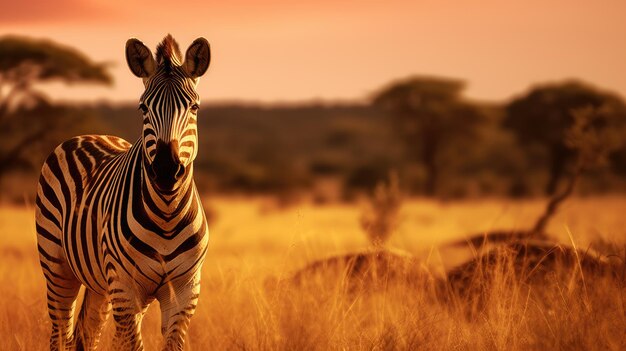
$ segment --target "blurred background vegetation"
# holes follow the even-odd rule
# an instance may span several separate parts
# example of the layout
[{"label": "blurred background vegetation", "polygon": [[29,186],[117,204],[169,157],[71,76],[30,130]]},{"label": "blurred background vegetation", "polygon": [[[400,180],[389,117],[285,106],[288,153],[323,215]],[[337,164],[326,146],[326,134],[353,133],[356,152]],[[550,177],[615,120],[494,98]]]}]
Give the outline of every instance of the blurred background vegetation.
[{"label": "blurred background vegetation", "polygon": [[[565,134],[575,123],[573,111],[588,107],[599,111],[593,126],[617,141],[626,129],[626,105],[619,95],[579,80],[545,83],[530,87],[509,101],[485,102],[467,100],[463,94],[466,82],[459,79],[428,76],[413,76],[392,82],[357,103],[264,104],[204,103],[200,112],[199,135],[201,148],[195,163],[196,179],[201,189],[210,193],[275,195],[287,201],[307,197],[319,203],[351,200],[363,193],[371,193],[392,171],[405,194],[446,199],[485,196],[528,197],[554,193],[574,171],[578,151],[566,142]],[[32,201],[40,166],[47,155],[61,141],[78,134],[113,134],[134,142],[140,137],[141,117],[136,105],[59,103],[51,100],[40,89],[41,84],[49,82],[111,84],[107,65],[94,62],[77,50],[56,43],[6,35],[0,41],[0,202]],[[613,147],[605,165],[584,174],[577,189],[580,194],[623,192],[626,188],[626,146]]]}]

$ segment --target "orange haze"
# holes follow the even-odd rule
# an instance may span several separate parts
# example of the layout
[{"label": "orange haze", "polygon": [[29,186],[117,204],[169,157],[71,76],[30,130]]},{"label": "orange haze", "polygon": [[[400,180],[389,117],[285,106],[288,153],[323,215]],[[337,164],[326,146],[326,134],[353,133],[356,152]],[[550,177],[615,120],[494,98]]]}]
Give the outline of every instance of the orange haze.
[{"label": "orange haze", "polygon": [[583,1],[579,0],[525,1],[478,0],[457,1],[447,0],[384,1],[362,0],[307,0],[299,1],[275,0],[193,1],[21,0],[0,2],[0,34],[14,33],[49,38],[80,49],[96,60],[112,62],[116,85],[112,88],[90,87],[64,88],[55,85],[48,89],[53,96],[64,99],[130,101],[137,100],[143,86],[129,73],[124,60],[124,42],[130,37],[138,37],[153,48],[165,34],[172,33],[184,49],[196,36],[205,36],[212,44],[213,59],[211,68],[201,84],[201,95],[208,100],[296,101],[316,99],[362,99],[392,79],[414,74],[442,75],[466,79],[469,83],[467,96],[479,99],[505,99],[522,92],[532,83],[577,77],[626,96],[626,25],[623,19],[626,12],[626,2],[622,0]]}]

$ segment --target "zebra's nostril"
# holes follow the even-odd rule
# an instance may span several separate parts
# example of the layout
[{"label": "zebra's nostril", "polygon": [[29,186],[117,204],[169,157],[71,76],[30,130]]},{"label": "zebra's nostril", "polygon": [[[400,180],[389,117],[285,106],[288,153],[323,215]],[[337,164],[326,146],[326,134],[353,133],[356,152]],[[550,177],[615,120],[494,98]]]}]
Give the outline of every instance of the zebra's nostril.
[{"label": "zebra's nostril", "polygon": [[181,179],[184,175],[185,171],[185,167],[181,164],[179,164],[178,169],[175,175],[176,179]]}]

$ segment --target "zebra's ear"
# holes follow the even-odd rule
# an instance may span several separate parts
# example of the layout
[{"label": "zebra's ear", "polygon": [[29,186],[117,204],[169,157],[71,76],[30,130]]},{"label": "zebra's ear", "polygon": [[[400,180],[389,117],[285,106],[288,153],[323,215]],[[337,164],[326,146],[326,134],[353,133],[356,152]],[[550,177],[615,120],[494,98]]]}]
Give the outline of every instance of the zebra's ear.
[{"label": "zebra's ear", "polygon": [[155,72],[156,64],[154,57],[149,48],[144,45],[141,41],[135,38],[130,38],[126,44],[126,59],[129,67],[133,74],[141,78],[147,78]]},{"label": "zebra's ear", "polygon": [[195,40],[186,51],[183,67],[190,76],[195,79],[203,75],[209,67],[211,55],[210,52],[210,46],[207,40],[201,37]]}]

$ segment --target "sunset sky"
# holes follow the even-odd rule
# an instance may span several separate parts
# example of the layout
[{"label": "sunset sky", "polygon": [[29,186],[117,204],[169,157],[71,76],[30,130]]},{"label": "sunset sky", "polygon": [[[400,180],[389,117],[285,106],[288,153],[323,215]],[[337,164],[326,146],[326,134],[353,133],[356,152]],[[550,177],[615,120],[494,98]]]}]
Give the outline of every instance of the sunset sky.
[{"label": "sunset sky", "polygon": [[575,77],[626,96],[626,0],[537,0],[515,1],[489,0],[392,0],[388,1],[318,0],[289,1],[285,0],[177,1],[152,0],[124,1],[98,0],[3,0],[0,4],[0,34],[20,34],[53,40],[79,49],[95,60],[111,62],[116,84],[112,87],[81,86],[68,88],[57,86],[48,89],[51,95],[61,99],[84,100],[137,101],[142,90],[142,83],[129,72],[124,59],[124,43],[130,37],[137,37],[153,49],[162,37],[171,32],[184,50],[199,35],[211,41],[212,63],[199,88],[204,100],[259,101],[263,102],[325,100],[362,100],[391,80],[415,74],[436,75],[465,79],[468,83],[467,97],[488,100],[506,99],[523,92],[532,84]]}]

